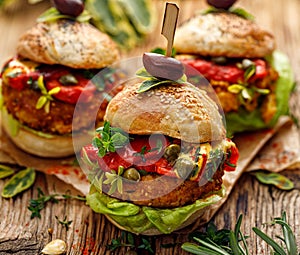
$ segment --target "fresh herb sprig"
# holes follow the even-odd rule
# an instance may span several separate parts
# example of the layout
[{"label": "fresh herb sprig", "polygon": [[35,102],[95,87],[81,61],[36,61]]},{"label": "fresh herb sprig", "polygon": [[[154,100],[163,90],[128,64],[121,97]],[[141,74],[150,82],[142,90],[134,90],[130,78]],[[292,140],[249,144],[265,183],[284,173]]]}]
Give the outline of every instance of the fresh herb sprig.
[{"label": "fresh herb sprig", "polygon": [[27,208],[31,211],[31,219],[36,218],[34,217],[41,218],[41,213],[40,215],[41,210],[45,208],[45,207],[48,202],[57,203],[58,203],[59,199],[75,199],[83,201],[87,200],[85,199],[87,198],[80,196],[75,196],[66,194],[60,195],[62,194],[55,194],[45,195],[43,191],[39,188],[37,188],[38,194],[38,198],[36,199],[31,199]]},{"label": "fresh herb sprig", "polygon": [[242,233],[240,228],[242,220],[242,214],[238,219],[237,223],[234,230],[223,229],[218,231],[216,227],[213,223],[208,224],[206,233],[193,232],[189,237],[200,244],[200,245],[193,243],[187,242],[182,245],[182,249],[191,253],[195,254],[218,255],[249,255],[248,247],[245,241],[247,237]]},{"label": "fresh herb sprig", "polygon": [[61,224],[64,228],[65,226],[66,231],[68,231],[70,226],[73,221],[71,220],[70,222],[67,218],[67,216],[65,216],[63,220],[59,220],[58,216],[55,216],[55,217],[59,224]]},{"label": "fresh herb sprig", "polygon": [[[202,255],[250,255],[246,240],[248,237],[244,235],[241,231],[242,215],[240,215],[236,224],[234,230],[222,229],[218,231],[216,227],[213,223],[209,223],[205,233],[194,232],[188,237],[198,243],[186,242],[181,246],[183,250],[187,251],[193,254]],[[300,255],[293,232],[287,221],[285,212],[283,212],[282,217],[274,218],[271,224],[273,225],[277,224],[281,225],[283,236],[276,236],[285,246],[285,248],[276,241],[256,227],[252,228],[255,233],[270,246],[271,246],[275,255]]]},{"label": "fresh herb sprig", "polygon": [[242,103],[246,103],[246,101],[252,100],[253,97],[255,92],[256,92],[263,95],[270,93],[270,89],[266,89],[258,88],[254,86],[250,86],[249,82],[251,78],[255,75],[256,71],[256,66],[254,62],[248,59],[243,59],[242,63],[238,63],[237,65],[239,69],[244,69],[244,80],[235,84],[233,84],[228,87],[228,91],[232,93],[240,95],[239,96],[239,98]]},{"label": "fresh herb sprig", "polygon": [[145,236],[136,236],[131,233],[125,231],[121,231],[121,236],[116,239],[112,239],[110,244],[107,245],[107,247],[110,251],[114,251],[122,247],[130,247],[130,249],[127,254],[134,254],[135,251],[137,255],[138,254],[154,254],[153,239],[153,238]]},{"label": "fresh herb sprig", "polygon": [[93,138],[92,143],[95,148],[98,148],[98,154],[100,157],[104,157],[107,153],[111,152],[115,152],[117,148],[118,149],[121,148],[129,142],[129,138],[127,134],[120,129],[118,128],[111,127],[109,122],[106,121],[103,127],[96,129],[97,136]]}]

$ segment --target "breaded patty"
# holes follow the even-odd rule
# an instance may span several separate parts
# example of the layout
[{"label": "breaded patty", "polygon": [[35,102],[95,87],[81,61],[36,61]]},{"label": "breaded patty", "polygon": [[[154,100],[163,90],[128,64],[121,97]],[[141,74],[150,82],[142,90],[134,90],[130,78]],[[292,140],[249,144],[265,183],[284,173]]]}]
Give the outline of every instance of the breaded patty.
[{"label": "breaded patty", "polygon": [[[50,110],[48,114],[43,108],[37,110],[36,106],[37,102],[41,95],[40,91],[33,90],[29,88],[25,88],[20,91],[13,88],[8,85],[2,84],[2,91],[4,104],[10,114],[22,124],[37,131],[52,134],[56,134],[63,135],[72,133],[72,125],[74,112],[76,105],[54,100],[50,102]],[[91,127],[95,121],[95,114],[97,113],[99,106],[99,102],[103,102],[97,115],[97,120],[102,121],[107,102],[108,101],[103,101],[103,96],[101,92],[96,92],[90,103],[80,104],[77,106],[77,110],[81,114],[76,114],[76,118],[74,120],[74,132]]]},{"label": "breaded patty", "polygon": [[[207,181],[203,179],[198,182],[188,180],[184,181],[181,179],[165,176],[159,176],[154,174],[143,176],[139,182],[129,182],[123,181],[123,194],[115,193],[117,198],[125,201],[129,201],[140,206],[149,206],[157,208],[174,208],[194,203],[197,199],[204,198],[210,195],[210,193],[220,190],[222,186],[222,178],[224,171],[219,169],[215,173],[212,179]],[[103,190],[108,189],[104,184]]]}]

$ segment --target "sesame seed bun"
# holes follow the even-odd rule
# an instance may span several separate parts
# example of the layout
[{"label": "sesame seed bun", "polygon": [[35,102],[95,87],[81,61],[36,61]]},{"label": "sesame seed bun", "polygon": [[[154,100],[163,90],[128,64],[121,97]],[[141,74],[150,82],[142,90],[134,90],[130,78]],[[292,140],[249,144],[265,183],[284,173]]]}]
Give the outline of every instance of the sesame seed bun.
[{"label": "sesame seed bun", "polygon": [[253,21],[228,12],[218,12],[216,13],[201,14],[193,17],[184,23],[177,29],[174,40],[174,47],[178,53],[197,54],[204,56],[215,56],[253,58],[265,56],[272,53],[275,48],[275,41],[273,36]]},{"label": "sesame seed bun", "polygon": [[119,52],[115,43],[110,39],[108,35],[101,32],[90,24],[86,23],[75,22],[70,20],[60,20],[53,22],[40,22],[23,34],[18,41],[17,49],[17,53],[24,57],[40,63],[51,64],[59,64],[71,67],[72,68],[96,69],[106,67],[119,59]]},{"label": "sesame seed bun", "polygon": [[222,118],[218,110],[217,104],[210,98],[204,90],[201,90],[189,83],[159,86],[143,93],[138,93],[137,90],[141,84],[140,80],[134,79],[126,85],[125,89],[118,94],[112,99],[108,105],[104,120],[109,121],[112,126],[121,128],[126,132],[131,134],[148,135],[155,133],[159,133],[188,142],[195,143],[201,143],[216,140],[222,140],[225,136],[225,130],[223,126]]}]

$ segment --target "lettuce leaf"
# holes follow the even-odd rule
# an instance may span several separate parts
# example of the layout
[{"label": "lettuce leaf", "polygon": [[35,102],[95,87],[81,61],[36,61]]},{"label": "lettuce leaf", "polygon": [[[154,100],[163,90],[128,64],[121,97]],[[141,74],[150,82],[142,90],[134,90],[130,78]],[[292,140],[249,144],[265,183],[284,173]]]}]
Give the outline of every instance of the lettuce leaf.
[{"label": "lettuce leaf", "polygon": [[293,72],[288,58],[285,54],[279,51],[274,51],[272,55],[265,58],[271,65],[279,74],[279,78],[276,84],[276,92],[277,110],[275,114],[269,123],[264,123],[260,113],[259,108],[250,113],[245,110],[241,108],[235,113],[230,113],[226,114],[226,120],[227,130],[228,136],[238,132],[258,130],[258,129],[269,128],[273,127],[277,122],[280,116],[289,114],[289,101],[290,95],[295,85]]},{"label": "lettuce leaf", "polygon": [[103,193],[98,192],[95,187],[91,186],[90,192],[86,197],[87,203],[93,211],[107,215],[128,231],[136,233],[141,233],[154,228],[159,230],[163,234],[167,234],[172,232],[185,223],[187,219],[195,213],[198,212],[204,208],[221,200],[225,193],[225,189],[223,188],[219,191],[211,194],[208,198],[198,200],[193,204],[172,209],[161,209],[144,206],[138,206],[131,203],[118,200],[119,199],[112,198]]}]

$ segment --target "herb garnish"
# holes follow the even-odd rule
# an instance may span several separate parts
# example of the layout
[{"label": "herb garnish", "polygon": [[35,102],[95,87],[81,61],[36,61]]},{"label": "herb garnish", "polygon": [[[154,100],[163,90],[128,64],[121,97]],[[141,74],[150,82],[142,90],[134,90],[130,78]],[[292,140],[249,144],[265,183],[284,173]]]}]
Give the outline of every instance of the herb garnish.
[{"label": "herb garnish", "polygon": [[154,87],[161,85],[174,84],[178,83],[181,84],[185,83],[187,80],[186,75],[184,75],[179,79],[175,81],[171,80],[163,79],[155,77],[151,75],[147,72],[145,68],[142,68],[136,72],[136,74],[137,76],[145,79],[141,84],[137,91],[137,93],[140,93],[145,92],[149,90]]},{"label": "herb garnish", "polygon": [[161,140],[159,138],[156,142],[156,147],[151,149],[147,149],[147,146],[146,145],[141,148],[140,152],[137,152],[132,155],[136,156],[140,156],[141,157],[143,162],[146,162],[145,154],[150,152],[157,151],[158,155],[162,150],[163,145]]},{"label": "herb garnish", "polygon": [[87,198],[80,196],[75,196],[66,194],[60,195],[62,194],[57,194],[45,195],[43,191],[39,188],[37,188],[38,194],[38,198],[36,199],[30,199],[29,205],[28,208],[32,213],[31,214],[31,219],[35,218],[36,217],[41,218],[41,213],[40,215],[41,210],[45,208],[46,204],[49,202],[58,203],[59,200],[57,199],[75,199],[83,201],[87,200],[85,199]]},{"label": "herb garnish", "polygon": [[20,171],[19,171],[10,178],[5,184],[2,191],[1,196],[5,198],[11,198],[24,191],[31,187],[34,183],[36,175],[35,169],[31,168],[27,168]]},{"label": "herb garnish", "polygon": [[98,136],[94,137],[92,141],[92,145],[96,148],[98,148],[98,154],[100,157],[104,157],[107,153],[111,152],[115,152],[116,150],[121,148],[129,142],[129,138],[127,134],[120,129],[118,128],[111,127],[109,122],[105,121],[104,126],[97,129],[96,130],[96,134],[97,132]]},{"label": "herb garnish", "polygon": [[130,247],[131,249],[130,251],[136,252],[140,252],[136,254],[146,254],[151,253],[149,254],[154,254],[154,249],[152,244],[154,240],[150,237],[142,236],[136,236],[129,232],[123,231],[121,233],[121,237],[114,239],[111,240],[111,244],[106,245],[110,251],[114,251],[119,248],[124,247]]},{"label": "herb garnish", "polygon": [[73,222],[72,220],[70,221],[67,220],[67,216],[65,216],[63,220],[59,220],[58,217],[59,216],[55,216],[55,217],[59,224],[61,224],[64,228],[65,226],[66,231],[68,231],[71,223]]},{"label": "herb garnish", "polygon": [[40,96],[36,104],[36,109],[40,109],[44,107],[45,112],[48,113],[50,112],[50,101],[52,101],[54,100],[52,96],[52,95],[56,94],[60,91],[60,87],[56,87],[47,92],[47,90],[44,84],[43,80],[43,76],[39,76],[38,81],[37,79],[37,84],[40,90],[41,90],[42,96]]},{"label": "herb garnish", "polygon": [[294,183],[286,177],[283,175],[279,173],[273,173],[275,172],[270,173],[262,171],[256,171],[252,174],[256,177],[258,181],[264,184],[268,184],[273,185],[279,189],[284,190],[292,190],[294,187]]},{"label": "herb garnish", "polygon": [[254,86],[249,87],[249,80],[255,75],[256,71],[256,66],[254,62],[248,59],[243,59],[242,63],[237,63],[237,67],[245,70],[244,73],[244,81],[241,81],[236,84],[233,84],[228,87],[228,91],[234,94],[239,94],[239,98],[241,102],[245,104],[246,102],[247,101],[252,100],[254,93],[256,92],[260,94],[265,95],[269,93],[269,89],[264,89],[258,88]]},{"label": "herb garnish", "polygon": [[122,175],[124,171],[124,167],[123,166],[119,166],[118,168],[118,172],[116,174],[116,171],[112,170],[110,171],[112,172],[105,172],[105,174],[106,180],[102,182],[104,183],[102,184],[110,184],[111,187],[110,188],[107,194],[109,195],[113,194],[117,189],[119,193],[122,193],[123,189]]},{"label": "herb garnish", "polygon": [[202,12],[202,15],[209,14],[209,13],[213,13],[228,12],[249,20],[254,20],[254,16],[245,10],[241,8],[229,8],[228,10],[220,9],[216,8],[211,6]]},{"label": "herb garnish", "polygon": [[[241,231],[242,215],[240,215],[236,224],[234,230],[230,230],[226,229],[217,230],[216,226],[210,222],[207,226],[206,233],[194,232],[188,237],[198,243],[193,243],[187,242],[182,245],[182,249],[189,252],[193,254],[204,255],[212,254],[213,255],[250,255],[246,240],[248,237],[244,235]],[[276,218],[272,221],[271,225],[277,224],[281,225],[282,229],[283,237],[278,237],[285,245],[286,249],[276,241],[271,238],[264,233],[256,227],[252,228],[255,233],[274,249],[272,254],[281,255],[297,255],[298,253],[295,237],[290,227],[287,222],[286,218],[286,214],[284,211],[281,218]]]}]

